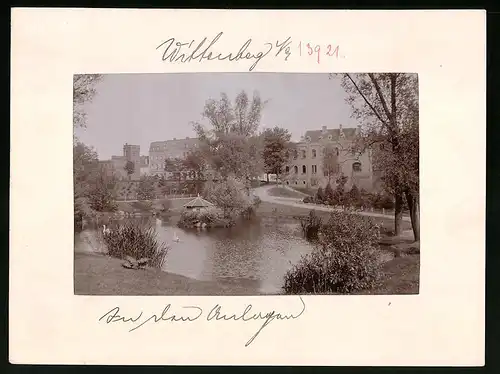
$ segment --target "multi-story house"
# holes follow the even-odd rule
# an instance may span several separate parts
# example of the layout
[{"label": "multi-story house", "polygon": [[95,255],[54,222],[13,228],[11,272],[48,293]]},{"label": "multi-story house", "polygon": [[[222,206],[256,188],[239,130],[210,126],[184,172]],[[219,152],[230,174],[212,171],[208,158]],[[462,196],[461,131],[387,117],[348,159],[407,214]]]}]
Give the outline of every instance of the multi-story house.
[{"label": "multi-story house", "polygon": [[171,177],[171,173],[165,171],[165,159],[173,159],[177,158],[184,159],[189,153],[198,148],[199,143],[197,138],[191,138],[187,137],[184,139],[177,139],[175,138],[172,140],[151,142],[149,152],[149,164],[150,174],[159,176],[160,177],[162,176],[167,179]]},{"label": "multi-story house", "polygon": [[[328,129],[324,125],[321,130],[310,130],[306,132],[299,142],[295,144],[295,148],[286,167],[282,176],[285,184],[305,188],[313,188],[324,187],[330,182],[334,187],[337,177],[342,174],[348,177],[347,188],[351,188],[353,184],[368,191],[373,190],[374,184],[371,149],[360,155],[353,148],[354,142],[359,132],[359,128],[343,128],[341,124],[338,129]],[[332,154],[337,157],[327,159],[327,167],[325,167],[325,154]]]},{"label": "multi-story house", "polygon": [[[99,165],[100,169],[108,176],[113,175],[121,179],[125,179],[138,180],[140,177],[140,167],[141,169],[140,160],[140,145],[133,145],[125,144],[123,147],[123,156],[112,156],[110,160],[100,160]],[[129,176],[125,168],[127,162],[130,161],[134,163],[134,172]]]},{"label": "multi-story house", "polygon": [[149,156],[140,156],[140,175],[143,176],[149,175],[150,171],[149,168]]}]

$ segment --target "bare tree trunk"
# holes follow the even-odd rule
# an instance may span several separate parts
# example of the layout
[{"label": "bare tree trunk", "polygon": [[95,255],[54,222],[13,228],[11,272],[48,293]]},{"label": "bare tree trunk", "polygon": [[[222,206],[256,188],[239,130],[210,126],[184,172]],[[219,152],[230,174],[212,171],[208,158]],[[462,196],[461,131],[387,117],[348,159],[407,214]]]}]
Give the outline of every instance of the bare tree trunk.
[{"label": "bare tree trunk", "polygon": [[267,183],[269,183],[269,173],[266,173]]},{"label": "bare tree trunk", "polygon": [[395,195],[395,215],[394,232],[395,236],[399,236],[401,233],[401,226],[403,214],[403,196],[402,192],[396,192]]},{"label": "bare tree trunk", "polygon": [[406,191],[405,194],[408,205],[410,212],[410,216],[414,238],[415,242],[420,240],[420,227],[419,210],[419,206],[418,199],[412,194],[408,191]]}]

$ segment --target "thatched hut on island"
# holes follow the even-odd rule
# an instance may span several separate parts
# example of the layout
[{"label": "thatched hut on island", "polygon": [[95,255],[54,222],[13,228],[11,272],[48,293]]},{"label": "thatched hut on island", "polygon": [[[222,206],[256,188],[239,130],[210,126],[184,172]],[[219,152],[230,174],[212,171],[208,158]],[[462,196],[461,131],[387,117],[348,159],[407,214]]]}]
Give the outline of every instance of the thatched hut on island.
[{"label": "thatched hut on island", "polygon": [[215,207],[216,206],[212,203],[204,199],[198,194],[198,196],[192,200],[182,206],[185,208],[185,209],[198,212],[210,209]]}]

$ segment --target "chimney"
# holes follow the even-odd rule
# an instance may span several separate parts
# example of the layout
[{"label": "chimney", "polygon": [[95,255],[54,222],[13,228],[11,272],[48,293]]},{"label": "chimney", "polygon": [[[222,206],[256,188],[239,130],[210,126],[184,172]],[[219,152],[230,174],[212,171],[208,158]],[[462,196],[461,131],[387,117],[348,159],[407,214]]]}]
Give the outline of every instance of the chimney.
[{"label": "chimney", "polygon": [[323,134],[327,132],[327,126],[322,126],[322,132]]}]

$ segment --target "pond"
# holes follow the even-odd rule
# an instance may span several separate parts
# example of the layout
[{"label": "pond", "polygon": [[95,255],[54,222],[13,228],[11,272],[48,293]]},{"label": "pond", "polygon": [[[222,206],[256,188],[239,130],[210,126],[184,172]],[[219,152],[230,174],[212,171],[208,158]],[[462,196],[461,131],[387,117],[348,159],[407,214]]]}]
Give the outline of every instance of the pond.
[{"label": "pond", "polygon": [[[196,230],[183,230],[167,222],[155,223],[159,240],[165,242],[171,248],[167,256],[163,270],[195,279],[214,281],[223,284],[231,283],[245,288],[256,293],[278,293],[281,289],[285,273],[291,266],[299,261],[301,256],[311,251],[312,247],[302,236],[299,223],[291,223],[277,222],[273,220],[258,220],[246,222],[241,225],[228,229]],[[81,248],[82,243],[77,240],[76,246]],[[82,236],[86,232],[77,234],[77,238]]]}]

